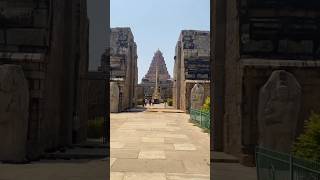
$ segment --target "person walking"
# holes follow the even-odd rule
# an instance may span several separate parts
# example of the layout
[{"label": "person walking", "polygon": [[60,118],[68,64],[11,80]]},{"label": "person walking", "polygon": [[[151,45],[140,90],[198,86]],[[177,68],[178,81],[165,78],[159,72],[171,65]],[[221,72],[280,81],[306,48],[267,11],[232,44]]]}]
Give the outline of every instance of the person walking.
[{"label": "person walking", "polygon": [[164,99],[164,108],[168,107],[167,106],[167,101],[168,100]]}]

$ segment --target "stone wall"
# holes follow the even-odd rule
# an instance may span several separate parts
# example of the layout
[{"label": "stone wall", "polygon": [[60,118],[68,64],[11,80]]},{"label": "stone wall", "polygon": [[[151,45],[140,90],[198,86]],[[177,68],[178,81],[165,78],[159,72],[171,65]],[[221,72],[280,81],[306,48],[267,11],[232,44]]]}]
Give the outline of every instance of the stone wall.
[{"label": "stone wall", "polygon": [[86,113],[87,105],[86,99],[87,89],[86,79],[88,59],[88,20],[86,14],[86,1],[82,0],[62,1],[64,0],[51,1],[47,0],[39,1],[24,1],[20,0],[14,1],[9,0],[0,2],[1,9],[0,18],[1,23],[6,25],[0,27],[2,37],[0,41],[0,51],[2,55],[0,60],[0,64],[18,64],[22,66],[30,87],[30,104],[27,149],[27,155],[29,159],[36,159],[45,151],[85,140],[86,136],[85,133],[87,117]]},{"label": "stone wall", "polygon": [[[302,87],[302,92],[301,110],[299,115],[297,135],[302,131],[302,126],[301,122],[307,118],[311,110],[317,111],[320,104],[316,94],[319,90],[317,74],[319,57],[317,52],[319,35],[319,29],[314,20],[315,18],[319,18],[319,14],[317,10],[319,6],[311,6],[311,3],[305,2],[303,6],[293,6],[294,2],[280,1],[286,5],[276,9],[273,5],[266,5],[264,1],[254,1],[238,0],[225,3],[215,1],[214,11],[212,15],[215,20],[213,25],[216,29],[214,37],[218,39],[213,42],[216,55],[214,58],[213,70],[219,72],[224,82],[221,84],[219,77],[214,76],[214,95],[213,100],[216,106],[224,106],[223,111],[213,114],[213,124],[217,125],[213,131],[218,132],[222,129],[222,133],[218,133],[214,134],[215,142],[221,142],[221,144],[214,143],[215,148],[227,152],[236,156],[246,165],[252,165],[254,161],[254,147],[259,144],[258,136],[257,119],[258,91],[266,82],[274,70],[285,70],[293,74]],[[302,24],[308,23],[308,26],[300,27],[296,23],[301,21]],[[225,49],[221,48],[225,42]],[[293,12],[288,7],[295,9]],[[272,3],[278,3],[278,1],[272,1]],[[309,98],[312,96],[316,97],[313,99]]]},{"label": "stone wall", "polygon": [[[210,33],[207,31],[183,30],[180,36],[176,46],[176,52],[174,68],[173,99],[173,103],[175,108],[187,111],[190,105],[190,92],[193,86],[187,82],[194,81],[210,81],[210,46],[209,42],[210,38]],[[206,92],[209,94],[210,91]]]},{"label": "stone wall", "polygon": [[[135,90],[138,82],[137,51],[137,46],[135,42],[134,43],[134,38],[130,28],[111,28],[111,37],[110,44],[111,48],[110,53],[110,69],[111,67],[110,76],[110,81],[118,83],[120,91],[119,103],[120,109],[119,107],[120,112],[133,107],[136,105],[136,95]],[[101,71],[105,68],[107,63],[106,58],[102,58],[101,65]]]},{"label": "stone wall", "polygon": [[107,95],[106,90],[104,76],[105,75],[101,72],[92,72],[90,71],[88,75],[88,92],[90,92],[88,95],[88,118],[89,120],[93,120],[96,118],[105,116],[104,115],[106,110],[104,108],[106,103],[105,100]]}]

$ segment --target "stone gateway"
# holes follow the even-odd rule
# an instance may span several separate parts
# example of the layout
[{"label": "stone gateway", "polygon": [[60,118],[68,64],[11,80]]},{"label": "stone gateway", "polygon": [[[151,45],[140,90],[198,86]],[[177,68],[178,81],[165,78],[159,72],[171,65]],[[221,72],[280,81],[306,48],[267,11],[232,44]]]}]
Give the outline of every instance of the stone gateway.
[{"label": "stone gateway", "polygon": [[271,149],[282,152],[290,153],[290,148],[295,138],[300,108],[301,94],[301,89],[300,85],[292,74],[282,70],[275,70],[272,74],[266,84],[260,89],[258,111],[259,137],[259,145]]},{"label": "stone gateway", "polygon": [[21,66],[15,65],[1,65],[0,68],[0,135],[1,139],[0,154],[0,161],[19,162],[23,162],[26,157],[27,132],[28,126],[29,100],[29,90],[27,81],[22,70]]}]

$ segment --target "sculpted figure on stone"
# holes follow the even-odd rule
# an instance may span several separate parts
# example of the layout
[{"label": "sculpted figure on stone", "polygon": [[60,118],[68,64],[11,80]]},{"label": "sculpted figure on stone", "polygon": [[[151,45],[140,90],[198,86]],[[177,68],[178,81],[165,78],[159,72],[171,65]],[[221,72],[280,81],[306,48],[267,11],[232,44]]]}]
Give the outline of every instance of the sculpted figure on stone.
[{"label": "sculpted figure on stone", "polygon": [[196,83],[192,89],[191,92],[191,108],[194,109],[201,109],[202,105],[203,107],[204,101],[204,87],[201,85],[197,83]]},{"label": "sculpted figure on stone", "polygon": [[283,70],[278,70],[273,72],[266,84],[260,89],[258,112],[259,138],[259,144],[263,147],[269,148],[277,151],[286,152],[290,152],[291,147],[293,142],[295,138],[296,128],[298,121],[299,112],[300,110],[301,88],[299,84],[293,75]]}]

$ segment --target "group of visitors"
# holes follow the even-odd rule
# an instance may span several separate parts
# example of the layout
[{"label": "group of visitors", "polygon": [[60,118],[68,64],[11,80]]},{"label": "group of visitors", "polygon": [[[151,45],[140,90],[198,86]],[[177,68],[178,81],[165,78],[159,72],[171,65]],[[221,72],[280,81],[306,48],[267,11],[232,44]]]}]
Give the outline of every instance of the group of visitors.
[{"label": "group of visitors", "polygon": [[153,106],[154,104],[154,99],[144,99],[144,104],[142,105],[147,106],[149,103],[149,106]]}]

